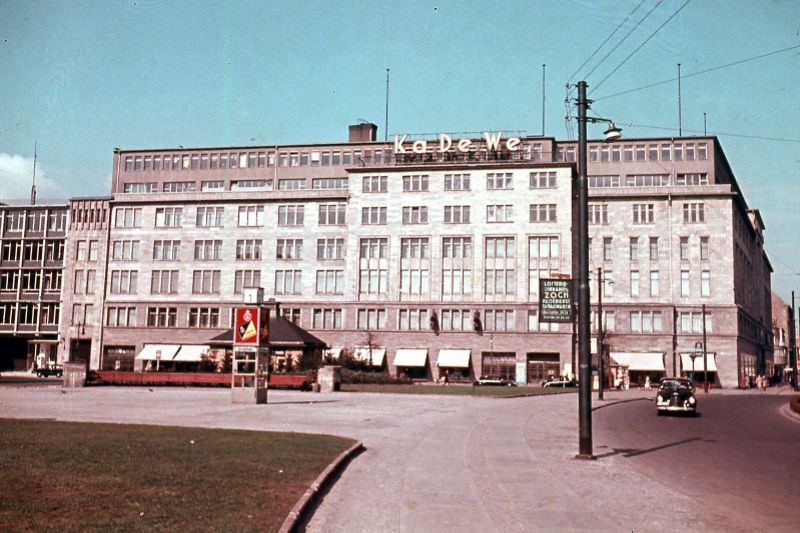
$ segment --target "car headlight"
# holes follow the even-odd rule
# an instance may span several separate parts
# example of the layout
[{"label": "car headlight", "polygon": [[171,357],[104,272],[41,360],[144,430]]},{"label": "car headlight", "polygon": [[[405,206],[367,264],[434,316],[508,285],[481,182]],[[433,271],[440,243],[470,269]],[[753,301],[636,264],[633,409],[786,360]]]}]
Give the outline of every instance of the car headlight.
[{"label": "car headlight", "polygon": [[694,405],[696,402],[695,396],[694,398],[693,396],[689,398],[688,401],[691,405]]}]

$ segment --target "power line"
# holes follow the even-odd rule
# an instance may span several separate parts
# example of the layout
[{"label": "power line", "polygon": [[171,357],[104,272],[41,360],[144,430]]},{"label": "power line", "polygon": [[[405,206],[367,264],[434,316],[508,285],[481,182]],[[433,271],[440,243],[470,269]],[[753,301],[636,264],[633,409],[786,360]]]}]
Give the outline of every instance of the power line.
[{"label": "power line", "polygon": [[653,6],[654,7],[643,16],[628,32],[600,61],[597,65],[588,72],[583,78],[586,79],[615,51],[650,15],[664,0],[660,0]]},{"label": "power line", "polygon": [[[707,135],[716,136],[724,136],[745,138],[796,143],[800,143],[800,139],[777,137],[772,137],[733,133],[725,132],[708,132]],[[678,128],[661,126],[638,124],[631,122],[615,121],[616,125],[621,125],[629,127],[634,127],[670,131],[678,131]],[[699,130],[689,130],[684,128],[684,132],[701,134],[703,132]]]},{"label": "power line", "polygon": [[568,79],[572,81],[580,71],[599,51],[616,33],[629,19],[641,6],[646,0],[642,0],[608,36],[587,58],[576,70]]},{"label": "power line", "polygon": [[[681,78],[684,79],[718,70],[767,57],[773,55],[800,48],[800,45],[796,45],[739,60],[729,63],[687,74],[682,74]],[[674,77],[673,78],[627,90],[595,98],[594,101],[606,99],[631,93],[674,82],[679,78]]]},{"label": "power line", "polygon": [[687,5],[692,1],[690,0],[686,0],[683,5],[682,5],[671,15],[632,52],[624,59],[604,78],[595,86],[595,90],[598,88],[607,80],[620,68],[634,55],[659,31],[668,23]]}]

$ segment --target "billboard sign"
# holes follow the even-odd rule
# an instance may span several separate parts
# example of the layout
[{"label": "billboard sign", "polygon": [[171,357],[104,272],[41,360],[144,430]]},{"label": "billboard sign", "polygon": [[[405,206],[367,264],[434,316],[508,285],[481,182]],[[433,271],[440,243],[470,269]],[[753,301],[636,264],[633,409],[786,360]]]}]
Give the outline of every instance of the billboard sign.
[{"label": "billboard sign", "polygon": [[259,307],[242,307],[235,310],[235,321],[233,335],[234,345],[239,346],[259,346]]},{"label": "billboard sign", "polygon": [[573,293],[572,295],[573,284],[571,279],[544,279],[540,279],[539,294],[539,322],[547,322],[570,323],[573,321]]}]

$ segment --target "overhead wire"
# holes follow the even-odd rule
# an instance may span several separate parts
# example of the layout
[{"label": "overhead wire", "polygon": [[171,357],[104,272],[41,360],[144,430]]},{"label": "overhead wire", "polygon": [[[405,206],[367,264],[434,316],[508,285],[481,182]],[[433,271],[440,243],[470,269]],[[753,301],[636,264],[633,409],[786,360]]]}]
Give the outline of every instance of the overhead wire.
[{"label": "overhead wire", "polygon": [[[796,143],[800,143],[800,139],[787,138],[783,137],[773,137],[725,132],[707,132],[706,134],[699,130],[691,130],[683,128],[684,132],[703,134],[706,136],[724,136],[754,139]],[[678,131],[678,128],[662,126],[640,124],[619,120],[614,123],[622,126],[671,131]]]},{"label": "overhead wire", "polygon": [[[800,45],[796,45],[758,55],[702,70],[695,72],[681,75],[681,79],[685,79],[691,77],[707,73],[748,62],[764,58],[773,55],[800,48]],[[593,99],[596,101],[615,97],[631,93],[674,82],[679,79],[677,76],[669,79],[642,86],[595,98]]]},{"label": "overhead wire", "polygon": [[571,81],[586,65],[609,41],[630,18],[644,3],[647,0],[641,0],[640,2],[625,18],[606,38],[587,58],[568,79]]},{"label": "overhead wire", "polygon": [[594,87],[595,91],[598,88],[607,80],[647,43],[654,36],[668,23],[682,10],[691,2],[691,0],[687,0],[674,12],[653,32],[636,48],[624,59]]},{"label": "overhead wire", "polygon": [[659,0],[628,32],[610,51],[606,53],[597,65],[596,65],[582,78],[587,79],[599,66],[603,64],[608,57],[624,42],[653,12],[664,0]]}]

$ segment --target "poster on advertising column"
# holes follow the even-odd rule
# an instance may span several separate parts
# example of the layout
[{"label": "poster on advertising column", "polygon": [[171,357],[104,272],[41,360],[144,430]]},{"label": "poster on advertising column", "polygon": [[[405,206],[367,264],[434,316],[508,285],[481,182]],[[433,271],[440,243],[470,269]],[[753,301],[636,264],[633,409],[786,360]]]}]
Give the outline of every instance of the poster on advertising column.
[{"label": "poster on advertising column", "polygon": [[570,323],[573,321],[573,295],[572,293],[573,283],[571,279],[547,279],[541,278],[539,289],[539,322],[547,322]]}]

